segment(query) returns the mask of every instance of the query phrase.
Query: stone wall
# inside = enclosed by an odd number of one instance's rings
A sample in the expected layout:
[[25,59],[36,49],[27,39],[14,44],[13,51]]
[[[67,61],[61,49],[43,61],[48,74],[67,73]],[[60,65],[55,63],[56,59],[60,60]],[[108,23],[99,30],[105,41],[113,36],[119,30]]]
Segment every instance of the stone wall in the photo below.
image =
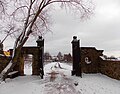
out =
[[[24,54],[32,54],[33,55],[33,59],[31,60],[33,60],[32,65],[32,75],[40,75],[40,70],[41,72],[40,67],[41,69],[40,64],[41,66],[40,57],[40,51],[39,53],[40,47],[35,47],[37,46],[33,47],[23,47],[20,55],[17,61],[17,63],[13,69],[11,70],[14,71],[18,71],[18,75],[19,75],[23,76],[24,74]],[[1,56],[0,57],[0,73],[1,73],[3,69],[7,66],[11,58],[3,55]],[[12,52],[12,49],[11,50]]]
[[103,50],[98,50],[94,47],[81,47],[81,62],[82,72],[87,73],[99,73],[99,62],[98,64],[99,56],[103,55],[102,54]]
[[33,55],[32,60],[32,75],[40,75],[40,67],[41,63],[40,58],[41,60],[40,55],[40,47],[36,47],[32,46],[34,47],[23,47],[22,50],[20,58],[20,63],[19,61],[20,65],[18,66],[20,66],[19,70],[20,68],[19,72],[20,70],[20,75],[24,75],[24,59],[23,61],[24,56],[22,55],[27,54],[32,54]]
[[120,80],[120,61],[112,61],[108,60],[104,60],[100,62],[100,73],[104,74],[112,78]]
[[0,74],[5,67],[6,67],[10,60],[10,57],[2,56],[0,56]]
[[83,73],[101,73],[115,79],[120,80],[120,61],[104,60],[101,58],[99,57],[103,55],[102,54],[103,50],[98,50],[94,47],[81,47],[81,68]]

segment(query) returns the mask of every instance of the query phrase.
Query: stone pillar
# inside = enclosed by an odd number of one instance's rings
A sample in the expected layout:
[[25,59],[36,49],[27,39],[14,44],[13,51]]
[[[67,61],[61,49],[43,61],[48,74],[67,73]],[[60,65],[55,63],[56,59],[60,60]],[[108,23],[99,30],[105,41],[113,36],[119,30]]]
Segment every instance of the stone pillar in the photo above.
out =
[[42,36],[39,36],[38,40],[36,41],[37,43],[37,47],[39,47],[39,54],[38,52],[39,56],[38,54],[38,59],[40,63],[39,62],[40,70],[40,75],[43,80],[44,71],[43,68],[44,59],[43,55],[44,57],[44,38],[43,40]]
[[18,71],[20,76],[24,76],[24,58],[23,53],[21,53],[17,61],[17,64],[15,66],[16,70]]
[[80,57],[80,50],[79,39],[78,41],[76,36],[74,36],[72,42],[71,41],[72,45],[72,50],[73,60],[73,64],[72,75],[81,76],[82,77],[81,71],[81,67],[80,60],[81,62]]
[[[40,75],[40,62],[38,57],[38,53],[37,52],[33,54],[32,61],[32,75]],[[37,51],[39,52],[38,49]]]

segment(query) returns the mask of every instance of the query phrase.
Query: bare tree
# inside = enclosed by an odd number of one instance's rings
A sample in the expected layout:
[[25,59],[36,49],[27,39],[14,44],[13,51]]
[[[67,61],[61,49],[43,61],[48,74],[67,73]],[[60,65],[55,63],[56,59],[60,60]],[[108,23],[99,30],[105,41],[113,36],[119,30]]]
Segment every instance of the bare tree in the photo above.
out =
[[5,7],[6,3],[5,5],[6,1],[4,0],[0,0],[0,13],[5,13]]
[[44,55],[44,60],[47,61],[51,60],[52,58],[51,54],[49,52],[45,52]]
[[62,61],[63,60],[63,56],[61,52],[60,51],[57,55],[59,61]]
[[[42,34],[46,31],[49,31],[49,24],[50,20],[49,15],[50,7],[54,5],[52,4],[59,3],[61,8],[69,9],[73,11],[79,12],[81,18],[88,17],[92,12],[92,10],[91,5],[92,5],[90,0],[8,0],[6,1],[8,5],[7,8],[8,8],[7,12],[7,16],[9,16],[10,17],[6,19],[9,20],[10,20],[12,25],[13,24],[17,26],[13,29],[20,31],[16,33],[17,35],[16,40],[14,44],[13,52],[11,61],[9,63],[6,68],[2,71],[0,77],[2,81],[5,80],[5,79],[7,75],[10,71],[16,64],[17,63],[17,59],[21,51],[21,49],[25,43],[28,39],[31,34],[37,35]],[[0,0],[1,5],[2,7],[2,0]],[[14,6],[14,8],[12,7],[10,6]],[[3,9],[4,11],[4,8]]]

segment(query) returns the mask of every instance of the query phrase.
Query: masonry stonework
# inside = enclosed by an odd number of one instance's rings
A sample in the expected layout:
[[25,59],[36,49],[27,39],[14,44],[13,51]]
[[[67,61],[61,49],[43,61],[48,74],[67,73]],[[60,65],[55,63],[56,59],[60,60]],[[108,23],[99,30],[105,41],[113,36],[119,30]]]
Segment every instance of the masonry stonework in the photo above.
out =
[[81,49],[81,58],[82,72],[85,73],[101,73],[115,79],[120,80],[120,61],[104,60],[99,56],[102,56],[103,54],[102,55],[103,51],[104,50],[98,50],[94,47],[83,47],[79,48]]
[[99,64],[98,59],[99,61],[100,56],[102,56],[102,54],[103,50],[98,50],[94,47],[81,47],[81,58],[82,72],[87,73],[99,73]]
[[1,43],[1,39],[0,42],[0,74],[5,67],[6,67],[9,62],[11,58],[4,55],[3,48],[3,44]]
[[[29,54],[33,55],[32,62],[32,75],[40,75],[42,79],[44,74],[43,65],[43,60],[44,46],[44,39],[43,41],[42,37],[39,37],[37,41],[37,46],[23,47],[22,46],[21,52],[18,59],[17,60],[16,64],[12,70],[11,72],[16,71],[18,71],[18,75],[22,75],[20,76],[24,75],[24,56],[25,54]],[[2,72],[2,71],[8,64],[11,59],[11,58],[4,55],[5,54],[1,55],[2,53],[0,55],[0,72]],[[12,49],[9,50],[10,52],[11,57],[12,55],[13,50]],[[42,46],[41,44],[42,41]]]
[[106,60],[102,60],[100,63],[100,73],[104,74],[112,78],[120,80],[120,61],[114,61]]
[[0,74],[5,67],[6,67],[9,62],[11,58],[9,57],[4,56],[0,56]]
[[[103,54],[103,50],[98,50],[94,47],[80,47],[80,51],[76,51],[76,53],[80,53],[81,56],[77,58],[81,58],[81,63],[80,61],[81,68],[80,72],[82,71],[84,73],[101,73],[115,79],[120,80],[120,61],[116,61],[104,60],[99,56],[102,56]],[[43,50],[41,50],[45,47],[42,46],[41,48],[41,45],[36,45],[38,46],[30,47],[23,47],[19,58],[18,57],[18,61],[16,65],[13,70],[14,71],[18,71],[19,73],[19,75],[24,75],[24,54],[31,54],[33,55],[33,59],[31,60],[33,60],[32,67],[33,69],[32,74],[35,75],[40,75],[41,72],[42,74],[41,78],[42,77],[44,73],[43,68],[43,57],[41,55],[43,54]],[[9,62],[11,58],[12,57],[8,57],[4,55],[3,50],[3,45],[0,46],[1,47],[0,54],[0,72],[2,72],[2,70],[6,67]],[[12,54],[12,52],[10,49],[10,53]],[[41,38],[40,36],[39,40]],[[37,41],[38,43],[40,42],[38,41]],[[44,44],[43,42],[42,44]]]

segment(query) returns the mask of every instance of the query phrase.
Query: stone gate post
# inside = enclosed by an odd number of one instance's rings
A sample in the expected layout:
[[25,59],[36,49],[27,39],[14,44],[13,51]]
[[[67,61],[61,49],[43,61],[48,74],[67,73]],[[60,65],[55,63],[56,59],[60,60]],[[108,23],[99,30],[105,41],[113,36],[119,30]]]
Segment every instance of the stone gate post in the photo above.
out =
[[73,60],[73,64],[72,75],[81,76],[82,78],[81,71],[81,67],[80,60],[81,62],[80,57],[80,48],[79,39],[78,41],[76,36],[73,36],[73,39],[71,43],[72,43],[72,52]]
[[40,70],[40,75],[43,80],[44,71],[43,68],[44,59],[43,55],[44,57],[44,38],[43,40],[42,36],[39,36],[38,40],[36,41],[37,43],[37,47],[39,47],[39,54],[38,52],[39,56],[38,54],[38,59],[40,63],[39,62]]

